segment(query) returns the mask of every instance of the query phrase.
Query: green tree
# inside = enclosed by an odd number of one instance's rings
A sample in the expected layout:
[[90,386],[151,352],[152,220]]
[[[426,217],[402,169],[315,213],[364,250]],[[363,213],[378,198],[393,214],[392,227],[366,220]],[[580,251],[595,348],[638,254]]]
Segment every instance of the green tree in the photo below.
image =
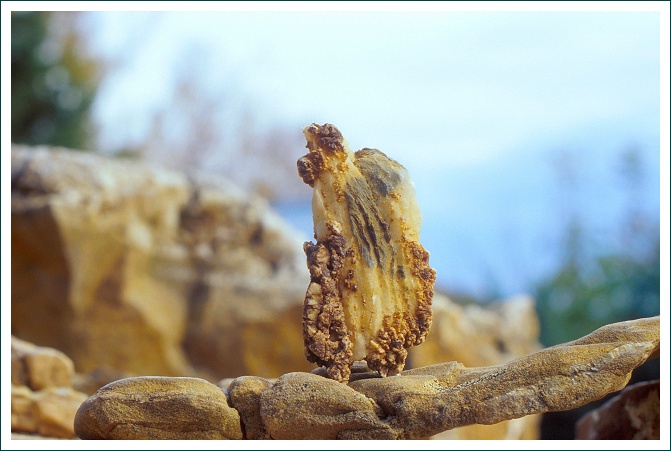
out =
[[613,254],[598,258],[593,268],[581,269],[571,265],[564,265],[557,274],[539,286],[536,293],[542,332],[541,341],[548,346],[578,338],[606,324],[643,317],[658,315],[660,310],[659,242],[657,239],[656,248],[643,259],[624,254]]
[[79,149],[85,148],[92,143],[94,133],[89,117],[90,107],[94,97],[102,67],[100,62],[86,55],[77,22],[79,15],[75,13],[24,12],[11,12],[11,142],[31,144],[47,144]]

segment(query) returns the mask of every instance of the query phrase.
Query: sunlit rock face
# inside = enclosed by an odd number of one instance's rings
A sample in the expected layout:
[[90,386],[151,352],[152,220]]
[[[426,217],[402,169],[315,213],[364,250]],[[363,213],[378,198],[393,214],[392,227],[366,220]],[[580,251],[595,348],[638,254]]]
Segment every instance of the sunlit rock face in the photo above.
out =
[[298,171],[303,181],[314,189],[312,208],[316,243],[307,242],[304,246],[311,277],[304,304],[303,321],[304,343],[308,360],[327,367],[328,376],[337,380],[348,380],[353,361],[364,359],[370,368],[384,376],[398,374],[404,367],[408,348],[421,343],[425,338],[431,324],[431,306],[436,271],[429,267],[429,254],[418,242],[422,216],[416,201],[414,186],[405,168],[378,150],[366,148],[353,153],[336,127],[329,124],[321,126],[313,124],[304,130],[309,153],[298,160]]
[[304,358],[300,323],[305,286],[309,280],[302,251],[303,240],[259,198],[238,188],[222,177],[198,175],[193,177],[142,161],[106,158],[94,152],[77,152],[59,148],[11,145],[11,330],[16,337],[62,351],[72,359],[79,374],[96,376],[83,383],[92,391],[122,375],[196,376],[214,380],[248,374],[276,377],[286,372],[313,368]]

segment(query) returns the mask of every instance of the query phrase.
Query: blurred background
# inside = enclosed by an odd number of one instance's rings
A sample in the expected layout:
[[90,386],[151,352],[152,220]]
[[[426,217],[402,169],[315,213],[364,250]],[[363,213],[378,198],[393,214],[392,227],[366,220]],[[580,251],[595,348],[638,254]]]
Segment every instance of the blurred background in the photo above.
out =
[[[544,346],[578,338],[607,323],[660,314],[660,19],[655,12],[166,12],[12,12],[11,140],[16,143],[56,145],[118,157],[142,159],[190,173],[207,172],[224,176],[263,197],[307,239],[312,239],[311,191],[297,176],[295,161],[306,152],[302,128],[313,122],[336,124],[353,148],[376,147],[405,166],[414,179],[423,216],[421,239],[437,272],[437,288],[456,299],[486,303],[524,293],[535,297]],[[543,438],[568,438],[548,431]]]

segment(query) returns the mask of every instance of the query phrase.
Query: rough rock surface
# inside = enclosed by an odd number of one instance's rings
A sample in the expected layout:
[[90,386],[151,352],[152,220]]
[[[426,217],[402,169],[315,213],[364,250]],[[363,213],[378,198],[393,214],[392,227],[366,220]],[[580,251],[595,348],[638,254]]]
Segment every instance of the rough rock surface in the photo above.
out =
[[242,439],[239,416],[236,410],[228,406],[226,395],[222,389],[202,379],[177,377],[154,377],[147,376],[119,380],[107,385],[86,400],[79,409],[75,418],[75,431],[81,439]]
[[[532,353],[542,348],[539,341],[540,327],[533,298],[521,296],[490,304],[486,308],[476,304],[459,305],[440,293],[435,293],[433,301],[433,319],[431,331],[422,345],[410,349],[408,360],[411,367],[422,367],[448,361],[458,361],[468,367],[494,366]],[[530,415],[522,418],[490,425],[475,424],[446,431],[431,438],[435,439],[485,439],[504,440],[539,439],[541,415]]]
[[11,431],[36,434],[47,437],[70,438],[74,437],[73,421],[78,408],[88,396],[71,388],[74,368],[72,361],[58,350],[36,346],[12,336],[11,345]]
[[[497,366],[469,368],[458,362],[450,362],[405,371],[395,377],[382,378],[376,373],[358,373],[357,379],[346,385],[311,373],[287,373],[264,390],[265,382],[257,380],[239,381],[237,385],[251,387],[238,392],[242,397],[249,396],[251,401],[245,402],[238,398],[234,404],[255,408],[257,401],[264,433],[275,439],[411,439],[426,438],[448,429],[476,423],[491,424],[536,413],[573,409],[623,388],[630,379],[632,370],[658,352],[660,343],[659,316],[608,325],[578,340],[545,349]],[[199,420],[209,425],[206,415],[233,417],[222,393],[222,400],[209,391],[222,390],[209,384],[207,397],[198,392],[205,381],[183,378],[134,378],[107,385],[83,404],[75,420],[75,429],[81,438],[157,438],[157,429],[161,429],[161,437],[182,438],[188,423],[188,433],[194,433],[193,422],[185,421],[178,413],[192,408],[191,398],[198,398]],[[228,437],[243,437],[242,426],[238,420],[237,431],[227,430]],[[146,380],[159,380],[160,383],[146,384]],[[160,428],[145,426],[160,422]]]
[[379,418],[382,412],[373,400],[339,382],[313,374],[296,372],[281,376],[273,386],[261,394],[261,417],[272,438],[277,439],[356,439],[360,438],[391,439],[396,438],[396,434],[384,423]]
[[64,351],[74,362],[77,372],[88,373],[96,370],[147,375],[206,375],[214,379],[251,374],[274,377],[289,371],[311,369],[303,355],[300,327],[302,298],[308,275],[301,249],[302,242],[260,199],[252,198],[222,180],[206,179],[191,180],[181,174],[131,161],[109,159],[93,154],[41,147],[35,148],[13,145],[12,150],[12,242],[12,333],[20,338]]
[[325,366],[329,377],[341,381],[348,380],[352,362],[364,359],[369,367],[384,376],[397,374],[404,368],[409,348],[423,342],[431,325],[431,309],[436,273],[429,265],[429,255],[419,242],[421,212],[416,200],[414,185],[404,167],[378,150],[366,148],[353,153],[337,128],[330,124],[313,124],[304,130],[309,153],[298,160],[298,174],[313,190],[312,208],[316,243],[306,242],[304,246],[311,278],[305,297],[303,317],[303,331],[306,355],[309,361]]
[[581,440],[597,439],[602,440],[622,440],[639,439],[660,440],[660,380],[654,381],[637,383],[627,387],[619,394],[598,408],[582,417],[576,425],[576,439]]
[[260,402],[261,393],[271,386],[271,382],[266,379],[255,376],[243,376],[233,380],[227,387],[231,404],[239,413],[241,418],[244,438],[253,440],[264,439],[269,439],[270,437],[266,430],[261,416],[260,407]]

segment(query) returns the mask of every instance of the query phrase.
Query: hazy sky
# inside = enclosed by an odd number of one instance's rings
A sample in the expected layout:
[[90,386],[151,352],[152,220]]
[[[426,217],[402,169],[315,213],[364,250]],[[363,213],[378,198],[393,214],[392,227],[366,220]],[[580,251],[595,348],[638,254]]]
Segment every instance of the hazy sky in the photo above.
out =
[[261,120],[304,124],[330,122],[338,126],[354,147],[374,146],[418,167],[481,162],[532,139],[613,118],[658,121],[659,101],[659,14],[651,12],[240,12],[96,13],[96,44],[107,54],[130,57],[101,90],[96,111],[109,123],[125,124],[125,132],[110,124],[107,143],[111,146],[128,136],[142,135],[147,119],[147,112],[168,99],[176,69],[192,65],[214,93],[235,86],[239,102],[253,106]]
[[[336,124],[355,149],[374,146],[405,165],[415,181],[424,217],[423,240],[439,270],[439,279],[456,281],[478,290],[483,269],[497,274],[504,270],[516,279],[525,268],[536,268],[539,249],[562,210],[547,200],[551,171],[538,165],[550,163],[558,149],[572,148],[587,155],[598,146],[619,151],[627,144],[639,143],[653,166],[659,159],[660,97],[668,122],[668,77],[660,96],[660,16],[649,3],[517,3],[517,9],[620,8],[633,11],[539,11],[480,11],[484,8],[510,8],[509,3],[412,3],[382,2],[342,4],[299,2],[289,8],[436,9],[432,11],[180,11],[194,7],[191,3],[137,3],[116,4],[100,2],[92,8],[169,8],[172,12],[98,11],[87,17],[92,48],[110,61],[110,72],[101,85],[93,109],[101,125],[101,151],[142,143],[154,112],[164,107],[173,94],[175,78],[188,69],[213,97],[223,95],[233,112],[252,112],[261,124],[295,126],[296,132],[312,122]],[[597,213],[603,223],[615,223],[614,208],[599,210],[601,199],[612,198],[611,186],[598,186],[596,200],[585,198],[583,207]],[[195,8],[256,8],[258,3],[197,3]],[[668,174],[668,127],[663,134],[662,173]],[[663,208],[668,210],[668,176],[662,177]],[[587,162],[604,172],[611,159]],[[668,76],[668,39],[662,39],[665,68]],[[264,7],[286,9],[286,3],[267,3]],[[87,10],[91,3],[75,3],[75,9]],[[654,191],[647,206],[654,206],[659,196]],[[462,12],[452,10],[466,7],[479,11]],[[668,38],[668,12],[663,33]]]
[[527,151],[552,153],[563,147],[612,144],[614,153],[629,143],[642,143],[653,166],[659,157],[660,85],[660,15],[655,12],[541,12],[375,11],[183,12],[99,12],[91,17],[93,45],[120,65],[101,87],[95,110],[104,123],[102,144],[112,148],[145,136],[152,111],[160,109],[171,96],[176,75],[187,69],[215,96],[225,93],[232,108],[249,109],[262,124],[281,123],[299,129],[312,122],[336,124],[354,148],[377,147],[407,167],[416,183],[426,231],[424,235],[442,281],[456,281],[472,291],[482,284],[483,270],[523,285],[541,263],[537,260],[552,227],[560,227],[547,190],[552,180],[537,176],[540,164],[550,164],[553,155],[519,155]]

